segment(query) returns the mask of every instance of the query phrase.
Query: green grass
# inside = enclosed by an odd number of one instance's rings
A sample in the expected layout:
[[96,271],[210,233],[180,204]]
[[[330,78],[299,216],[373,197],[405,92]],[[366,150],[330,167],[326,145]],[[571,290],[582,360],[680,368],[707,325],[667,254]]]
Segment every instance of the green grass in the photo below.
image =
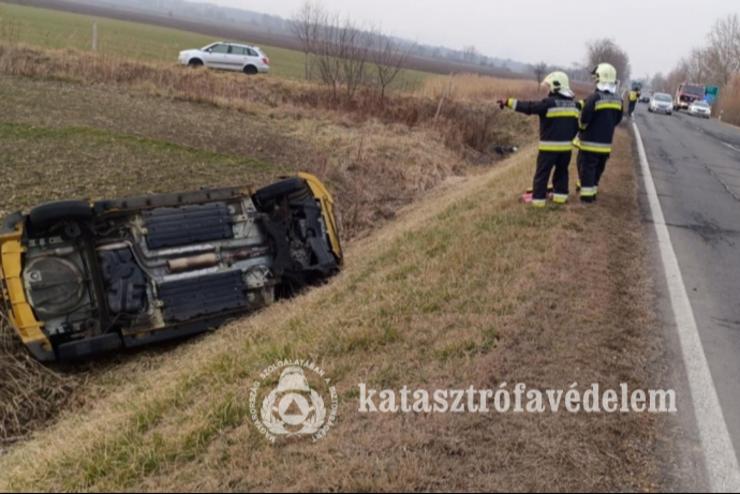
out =
[[258,177],[276,173],[276,167],[252,158],[187,147],[170,142],[84,127],[66,127],[56,128],[36,127],[24,124],[0,124],[0,146],[3,156],[3,169],[10,172],[0,184],[0,212],[32,207],[38,203],[54,200],[80,198],[102,198],[139,195],[143,192],[170,192],[194,189],[204,186],[246,184]]
[[[0,41],[11,41],[44,48],[70,48],[80,50],[91,50],[93,22],[97,23],[98,37],[98,51],[103,54],[126,57],[142,61],[176,63],[177,55],[181,50],[201,47],[215,41],[215,37],[174,29],[145,24],[77,14],[47,9],[10,4],[0,2]],[[271,59],[271,73],[278,77],[301,80],[304,76],[304,55],[298,51],[260,44]],[[395,86],[401,89],[412,89],[418,86],[429,74],[412,69],[403,72]],[[233,41],[250,43],[250,39],[238,39]]]

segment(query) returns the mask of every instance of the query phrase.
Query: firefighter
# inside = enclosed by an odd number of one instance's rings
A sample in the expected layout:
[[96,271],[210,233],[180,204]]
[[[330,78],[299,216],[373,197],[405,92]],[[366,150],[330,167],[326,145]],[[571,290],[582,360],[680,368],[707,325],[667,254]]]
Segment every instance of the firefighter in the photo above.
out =
[[617,93],[617,71],[613,66],[607,63],[601,63],[592,72],[596,85],[596,91],[581,104],[581,110],[579,128],[579,135],[575,140],[575,145],[579,150],[577,161],[581,201],[587,203],[594,202],[597,197],[599,183],[612,149],[612,142],[615,129],[622,119],[623,115],[623,101]]
[[540,101],[519,101],[513,98],[497,101],[501,109],[506,107],[528,115],[538,115],[540,119],[540,132],[539,153],[531,193],[525,193],[523,197],[525,202],[530,202],[535,207],[544,207],[546,203],[551,172],[554,191],[552,198],[555,204],[565,204],[568,199],[568,169],[571,158],[574,138],[578,130],[579,111],[574,100],[574,95],[570,88],[568,76],[563,72],[557,71],[550,74],[541,83],[548,91],[547,97]]
[[640,97],[640,86],[636,84],[632,86],[632,89],[628,93],[628,112],[630,119],[634,112],[637,103]]

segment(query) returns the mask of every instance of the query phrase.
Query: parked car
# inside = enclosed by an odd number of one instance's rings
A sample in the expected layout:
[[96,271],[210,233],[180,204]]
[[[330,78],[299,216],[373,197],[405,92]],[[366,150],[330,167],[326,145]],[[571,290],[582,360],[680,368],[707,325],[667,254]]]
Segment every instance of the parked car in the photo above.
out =
[[216,42],[199,49],[184,50],[179,53],[178,63],[192,67],[199,67],[203,66],[216,69],[239,71],[249,75],[261,73],[268,73],[270,69],[270,61],[268,57],[259,47],[226,42]]
[[659,112],[664,113],[667,115],[671,115],[673,111],[673,99],[671,95],[666,93],[654,93],[650,101],[648,108],[648,112]]
[[711,117],[711,106],[705,101],[695,101],[689,106],[688,110],[689,114],[693,116],[698,116],[707,119]]
[[321,282],[340,270],[343,257],[330,193],[314,175],[301,173],[253,192],[242,188],[214,189],[100,201],[92,204],[85,201],[66,201],[43,204],[26,213],[14,213],[0,223],[0,308],[30,352],[40,361],[71,360],[191,335],[211,329],[228,320],[270,304],[276,296],[292,294],[304,287]]

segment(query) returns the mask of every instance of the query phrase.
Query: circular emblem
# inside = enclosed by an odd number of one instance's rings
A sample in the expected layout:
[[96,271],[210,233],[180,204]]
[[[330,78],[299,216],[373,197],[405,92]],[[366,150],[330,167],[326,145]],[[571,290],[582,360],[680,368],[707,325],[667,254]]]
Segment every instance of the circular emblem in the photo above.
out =
[[[262,371],[259,381],[255,382],[250,391],[250,411],[255,426],[273,443],[279,438],[302,437],[311,437],[316,441],[326,436],[329,429],[335,422],[338,405],[338,398],[335,388],[322,370],[311,362],[297,361],[281,361]],[[276,377],[278,382],[270,386],[263,383],[273,383]]]

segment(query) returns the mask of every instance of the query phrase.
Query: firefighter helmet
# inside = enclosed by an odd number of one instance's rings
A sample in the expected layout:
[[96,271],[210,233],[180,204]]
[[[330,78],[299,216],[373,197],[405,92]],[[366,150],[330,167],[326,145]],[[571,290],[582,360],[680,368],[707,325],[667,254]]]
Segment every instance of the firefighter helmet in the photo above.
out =
[[601,63],[594,68],[592,72],[596,83],[609,84],[617,84],[617,72],[616,68],[612,65],[608,63]]
[[547,86],[551,92],[555,93],[559,92],[563,90],[570,91],[569,79],[566,73],[559,71],[555,71],[546,76],[542,83],[543,86]]

